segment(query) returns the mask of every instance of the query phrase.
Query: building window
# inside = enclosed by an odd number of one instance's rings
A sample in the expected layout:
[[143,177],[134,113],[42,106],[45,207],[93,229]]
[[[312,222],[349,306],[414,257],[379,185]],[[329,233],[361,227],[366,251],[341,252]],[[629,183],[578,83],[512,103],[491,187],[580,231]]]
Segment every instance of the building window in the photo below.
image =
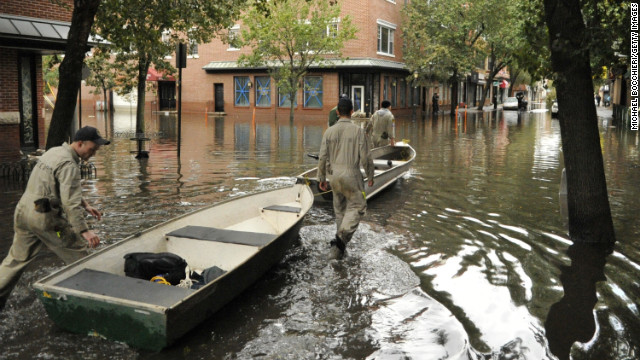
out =
[[234,79],[234,87],[235,99],[234,104],[237,106],[250,106],[249,98],[250,86],[249,87],[250,81],[249,77],[245,76],[235,76]]
[[377,48],[377,52],[381,54],[390,55],[394,55],[394,45],[395,25],[382,20],[378,20],[378,33],[377,42],[378,40]]
[[388,92],[389,86],[389,77],[387,76],[384,77],[383,86],[383,96],[382,100],[388,100],[389,98],[389,90]]
[[304,78],[304,108],[322,108],[323,104],[323,78],[319,76],[308,76]]
[[[279,107],[290,107],[291,105],[291,100],[289,94],[283,93],[279,88],[278,91],[278,101]],[[297,99],[294,99],[294,107],[297,106]]]
[[188,56],[196,58],[199,57],[198,50],[198,44],[196,40],[194,39],[189,39],[188,48]]
[[327,36],[329,37],[336,38],[338,33],[338,28],[339,20],[334,20],[332,23],[327,26]]
[[270,82],[271,78],[267,76],[262,76],[260,77],[255,77],[256,86],[255,87],[255,91],[256,107],[267,107],[271,106],[271,86]]
[[406,107],[406,81],[404,78],[400,78],[399,81],[399,107],[403,108]]
[[228,50],[239,50],[238,40],[239,35],[240,27],[239,25],[235,25],[229,29],[228,32],[227,40],[228,44],[229,45]]
[[168,44],[170,44],[169,43],[171,39],[171,31],[169,30],[166,30],[162,31],[161,39],[163,43]]
[[396,107],[397,105],[397,78],[392,78],[391,87],[391,96],[390,103],[391,101],[391,106]]

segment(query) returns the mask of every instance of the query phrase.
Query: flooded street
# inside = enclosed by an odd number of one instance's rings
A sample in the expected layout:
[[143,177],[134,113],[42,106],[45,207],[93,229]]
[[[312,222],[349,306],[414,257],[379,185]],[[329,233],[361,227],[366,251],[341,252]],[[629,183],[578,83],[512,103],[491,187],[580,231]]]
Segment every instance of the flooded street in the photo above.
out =
[[[329,260],[328,241],[334,236],[335,226],[331,207],[314,207],[304,221],[299,242],[280,263],[244,293],[169,348],[154,354],[95,337],[65,332],[53,325],[29,285],[63,265],[60,260],[48,252],[27,269],[0,316],[0,359],[506,359],[555,359],[553,354],[568,354],[574,341],[581,341],[570,350],[573,359],[640,359],[640,219],[640,134],[611,123],[610,112],[603,110],[599,119],[607,182],[617,241],[614,252],[605,258],[600,250],[573,245],[568,238],[558,199],[563,162],[559,123],[544,111],[519,114],[515,111],[475,113],[459,118],[397,119],[397,139],[408,139],[418,154],[408,175],[372,201],[343,261]],[[293,124],[287,119],[216,118],[198,114],[183,114],[181,161],[176,156],[177,122],[175,116],[153,115],[147,120],[146,133],[151,138],[149,160],[135,160],[134,123],[128,113],[118,115],[111,124],[100,117],[85,117],[82,124],[97,126],[113,143],[101,148],[94,160],[98,177],[84,181],[84,197],[105,213],[102,222],[90,222],[105,245],[112,244],[136,232],[185,213],[231,197],[293,184],[295,175],[317,165],[306,153],[317,153],[327,119],[297,119]],[[5,256],[11,244],[13,213],[22,187],[0,181],[0,255]]]

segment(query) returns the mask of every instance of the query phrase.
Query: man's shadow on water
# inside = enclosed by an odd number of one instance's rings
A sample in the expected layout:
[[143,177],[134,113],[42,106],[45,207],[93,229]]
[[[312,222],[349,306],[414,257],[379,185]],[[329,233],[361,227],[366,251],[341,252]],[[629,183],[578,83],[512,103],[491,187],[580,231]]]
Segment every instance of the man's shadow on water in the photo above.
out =
[[564,295],[562,299],[551,306],[545,324],[546,334],[551,352],[561,360],[569,359],[572,345],[576,342],[587,342],[594,336],[596,325],[593,310],[597,301],[596,290],[596,282],[605,281],[604,269],[606,258],[612,251],[612,245],[575,243],[567,249],[567,254],[571,260],[571,267],[562,266],[560,278],[564,291]]

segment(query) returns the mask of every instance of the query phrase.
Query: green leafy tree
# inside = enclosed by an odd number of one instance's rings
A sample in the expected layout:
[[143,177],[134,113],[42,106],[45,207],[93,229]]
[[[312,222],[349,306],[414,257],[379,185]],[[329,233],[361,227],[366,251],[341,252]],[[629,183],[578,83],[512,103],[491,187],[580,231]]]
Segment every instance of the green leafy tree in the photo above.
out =
[[473,6],[477,6],[481,7],[479,22],[478,28],[484,29],[482,38],[479,42],[479,46],[482,50],[482,54],[486,55],[489,60],[489,67],[487,76],[478,107],[478,110],[482,110],[484,102],[496,75],[503,69],[514,64],[518,50],[526,46],[524,32],[524,21],[529,15],[524,12],[524,7],[520,1],[506,0],[485,0],[478,2],[473,2]]
[[111,43],[111,50],[116,53],[115,62],[121,71],[120,82],[120,92],[126,92],[136,88],[137,92],[136,133],[144,133],[144,117],[146,78],[149,67],[153,66],[159,71],[174,72],[173,65],[165,58],[174,52],[179,42],[185,42],[186,37],[199,43],[208,42],[221,29],[228,27],[239,14],[239,7],[245,0],[178,0],[174,1],[166,0],[104,0],[97,17],[95,29],[96,34]]
[[294,118],[295,97],[301,81],[312,66],[332,66],[336,60],[342,60],[342,49],[346,41],[355,38],[356,29],[352,24],[349,16],[340,17],[340,7],[332,2],[320,0],[277,0],[279,1],[258,2],[247,11],[243,17],[243,29],[237,45],[252,47],[253,53],[239,57],[238,63],[244,66],[266,66],[271,76],[278,86],[280,93],[288,94],[290,101],[290,121]]
[[111,62],[111,54],[108,47],[104,45],[94,48],[91,56],[85,59],[85,63],[91,71],[90,75],[86,80],[87,85],[95,87],[94,94],[102,93],[105,105],[103,110],[106,113],[109,106],[107,106],[107,92],[116,86],[116,71],[117,67]]
[[58,55],[57,54],[53,55],[47,55],[43,56],[42,60],[43,76],[44,87],[43,92],[46,95],[51,94],[51,88],[57,87],[59,82],[59,75],[58,68],[61,61]]
[[96,13],[101,2],[100,0],[74,0],[71,24],[68,34],[64,58],[59,68],[59,81],[58,92],[46,143],[46,149],[60,145],[64,142],[69,140],[71,126],[77,102],[77,97],[81,82],[83,61],[88,48],[88,40]]
[[404,12],[405,19],[402,32],[405,42],[404,57],[407,67],[413,71],[422,82],[449,82],[453,85],[452,98],[452,104],[457,102],[457,85],[460,78],[473,70],[477,61],[477,55],[481,53],[478,42],[482,37],[485,30],[479,20],[482,16],[481,7],[464,0],[415,0],[405,7]]

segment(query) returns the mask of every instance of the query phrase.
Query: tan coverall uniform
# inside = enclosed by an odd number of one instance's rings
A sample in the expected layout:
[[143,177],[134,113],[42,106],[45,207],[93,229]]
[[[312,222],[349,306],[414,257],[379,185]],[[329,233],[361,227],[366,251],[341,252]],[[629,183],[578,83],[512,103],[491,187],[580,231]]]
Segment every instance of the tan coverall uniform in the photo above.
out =
[[[17,205],[14,215],[14,239],[8,254],[0,266],[0,311],[4,306],[6,301],[25,268],[45,245],[67,264],[75,261],[87,255],[88,244],[80,234],[88,229],[82,205],[82,194],[79,164],[80,159],[76,152],[66,143],[61,146],[52,148],[45,153],[35,166],[31,174],[25,191]],[[44,198],[60,200],[60,209],[54,209],[46,213],[36,212],[34,201]]]
[[[328,176],[333,193],[333,206],[336,218],[337,230],[336,235],[346,244],[351,240],[367,207],[364,191],[364,181],[360,166],[364,167],[367,179],[373,179],[374,173],[374,168],[364,130],[359,126],[354,124],[347,118],[340,118],[338,122],[324,133],[319,154],[318,178],[320,182],[326,181]],[[332,164],[330,169],[326,169],[328,164]]]
[[[394,117],[390,110],[385,108],[382,108],[374,113],[369,121],[368,128],[370,127],[372,147],[375,148],[389,144],[392,137],[395,138],[395,122]],[[383,133],[387,133],[387,139],[382,138]]]

